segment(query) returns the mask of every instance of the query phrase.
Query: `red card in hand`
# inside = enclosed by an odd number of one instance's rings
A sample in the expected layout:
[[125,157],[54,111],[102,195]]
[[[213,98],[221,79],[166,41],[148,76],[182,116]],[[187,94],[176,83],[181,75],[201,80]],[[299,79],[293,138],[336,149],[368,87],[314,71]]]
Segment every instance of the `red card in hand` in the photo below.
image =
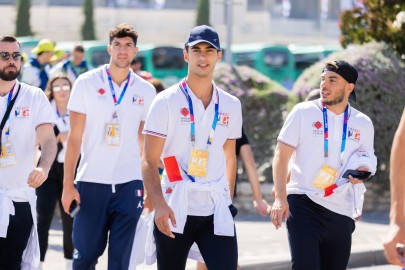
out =
[[170,182],[173,182],[182,180],[182,178],[181,174],[179,170],[179,166],[178,164],[175,156],[171,156],[163,159],[163,161],[165,168],[166,172]]

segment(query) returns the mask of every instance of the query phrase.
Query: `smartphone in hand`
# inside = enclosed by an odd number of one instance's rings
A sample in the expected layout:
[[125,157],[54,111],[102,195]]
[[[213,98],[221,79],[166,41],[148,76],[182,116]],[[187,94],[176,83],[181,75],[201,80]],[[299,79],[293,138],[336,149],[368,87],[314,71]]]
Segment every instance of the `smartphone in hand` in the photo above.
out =
[[77,204],[76,200],[73,200],[70,206],[69,211],[69,215],[73,218],[74,218],[80,209],[80,205],[78,204]]
[[363,181],[368,180],[371,175],[371,172],[355,170],[346,170],[342,177],[345,178],[349,178],[349,176],[353,176],[351,177],[356,178]]

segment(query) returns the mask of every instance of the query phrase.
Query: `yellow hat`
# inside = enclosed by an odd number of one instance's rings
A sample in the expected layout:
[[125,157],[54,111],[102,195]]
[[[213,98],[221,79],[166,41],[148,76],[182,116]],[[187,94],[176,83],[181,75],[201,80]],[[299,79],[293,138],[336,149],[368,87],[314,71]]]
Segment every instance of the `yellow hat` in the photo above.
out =
[[42,52],[53,52],[55,49],[55,43],[52,41],[48,39],[43,39],[39,41],[38,45],[34,48],[33,48],[31,52],[34,54],[38,54]]
[[57,61],[62,59],[64,58],[66,54],[64,50],[63,49],[55,48],[54,50],[54,54],[50,59],[51,62]]

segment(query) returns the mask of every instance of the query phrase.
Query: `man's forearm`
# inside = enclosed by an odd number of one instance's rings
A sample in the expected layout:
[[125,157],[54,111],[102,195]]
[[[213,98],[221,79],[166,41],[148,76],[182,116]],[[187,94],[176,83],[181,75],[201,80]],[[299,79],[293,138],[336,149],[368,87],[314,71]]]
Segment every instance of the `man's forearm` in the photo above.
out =
[[236,176],[236,164],[237,164],[236,160],[236,156],[233,158],[227,158],[226,161],[226,175],[229,183],[230,193],[231,199],[233,199],[234,193],[235,184]]
[[41,143],[41,156],[40,161],[38,166],[49,172],[50,169],[55,159],[57,150],[56,139],[55,137],[50,137],[46,139]]
[[158,168],[156,164],[152,162],[144,161],[142,163],[142,177],[144,181],[145,188],[147,191],[148,196],[151,200],[153,205],[155,208],[165,202],[162,191],[160,182],[160,178],[158,172]]
[[72,140],[68,138],[68,142],[67,146],[65,159],[64,166],[64,186],[67,185],[73,185],[74,180],[74,176],[80,154],[80,147],[81,143],[74,140]]

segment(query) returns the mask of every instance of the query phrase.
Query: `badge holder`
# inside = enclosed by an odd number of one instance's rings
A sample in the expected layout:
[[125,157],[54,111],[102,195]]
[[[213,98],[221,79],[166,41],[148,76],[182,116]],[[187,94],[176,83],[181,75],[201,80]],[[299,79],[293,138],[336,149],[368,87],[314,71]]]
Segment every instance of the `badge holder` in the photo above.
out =
[[0,158],[0,166],[1,168],[15,165],[16,164],[17,164],[16,156],[14,150],[14,148],[11,142],[7,142],[2,145],[2,152]]
[[107,145],[112,146],[119,146],[120,144],[120,126],[118,122],[116,113],[115,111],[111,122],[106,124],[105,134],[106,136],[106,141]]
[[188,174],[189,174],[196,177],[206,177],[207,170],[208,164],[208,158],[209,154],[208,151],[193,149],[192,148],[190,155],[188,167]]
[[313,182],[313,186],[318,189],[323,190],[333,184],[337,178],[339,172],[331,167],[325,164],[324,164],[319,171],[314,181]]

